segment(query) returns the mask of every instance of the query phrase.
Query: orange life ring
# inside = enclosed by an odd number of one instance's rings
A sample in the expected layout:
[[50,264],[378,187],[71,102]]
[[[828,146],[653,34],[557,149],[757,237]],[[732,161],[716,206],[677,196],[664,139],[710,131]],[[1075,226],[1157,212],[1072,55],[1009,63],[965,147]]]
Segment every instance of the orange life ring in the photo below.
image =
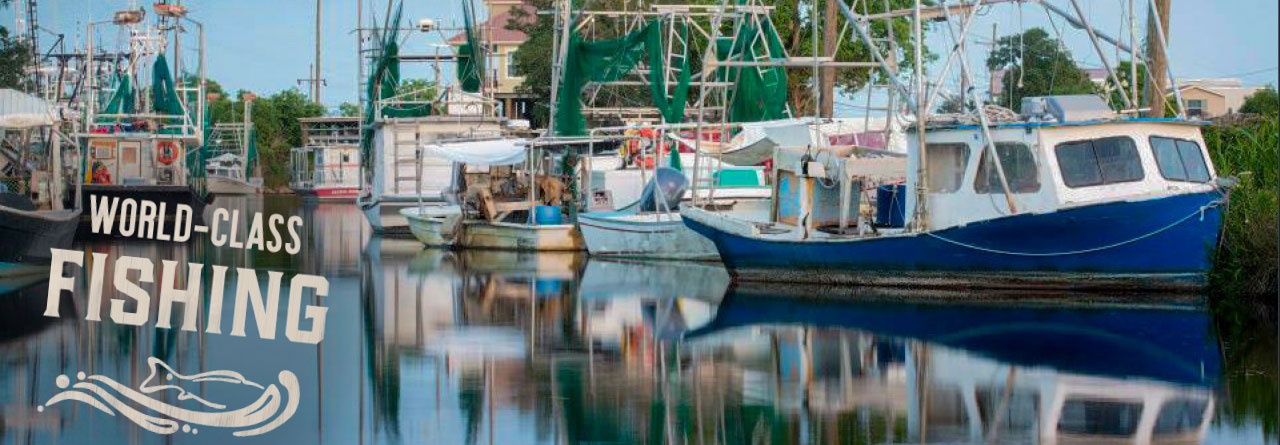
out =
[[170,165],[176,158],[176,151],[177,151],[172,142],[158,142],[159,149],[158,160],[161,164]]

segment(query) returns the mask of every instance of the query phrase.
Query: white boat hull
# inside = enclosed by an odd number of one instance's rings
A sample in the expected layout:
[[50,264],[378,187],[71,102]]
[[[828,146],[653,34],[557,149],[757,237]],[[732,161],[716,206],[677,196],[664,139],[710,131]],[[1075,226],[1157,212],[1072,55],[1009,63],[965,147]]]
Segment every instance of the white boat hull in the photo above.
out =
[[417,203],[407,202],[378,202],[376,203],[361,203],[361,209],[371,227],[375,233],[384,234],[409,234],[408,221],[399,211],[409,207],[416,207]]
[[213,176],[207,177],[207,189],[209,193],[227,195],[247,195],[258,194],[261,190],[260,186],[236,179]]
[[719,256],[714,243],[685,226],[678,212],[668,213],[579,215],[579,224],[588,252],[594,256],[683,260],[718,260]]
[[576,226],[571,224],[543,225],[528,225],[521,223],[493,223],[481,221],[468,221],[463,224],[462,247],[472,248],[499,249],[530,251],[578,251],[584,249],[584,243],[581,235]]
[[399,210],[402,216],[406,219],[410,233],[417,239],[428,247],[451,247],[455,245],[461,234],[461,224],[462,212],[459,206],[444,206],[412,207]]

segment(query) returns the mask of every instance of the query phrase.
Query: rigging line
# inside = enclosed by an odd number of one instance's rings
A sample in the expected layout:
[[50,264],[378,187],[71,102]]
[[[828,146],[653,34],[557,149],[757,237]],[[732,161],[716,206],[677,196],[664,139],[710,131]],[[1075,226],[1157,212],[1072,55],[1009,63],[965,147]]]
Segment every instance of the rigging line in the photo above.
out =
[[1126,245],[1156,235],[1172,228],[1198,215],[1203,222],[1205,211],[1223,204],[1224,200],[1216,200],[1200,207],[1186,216],[1151,232],[1126,240],[1098,247],[1068,251],[1039,253],[1027,252],[1015,252],[983,247],[956,241],[928,231],[924,234],[939,240],[962,247],[989,253],[1017,256],[1039,257],[1064,256],[1096,252]]

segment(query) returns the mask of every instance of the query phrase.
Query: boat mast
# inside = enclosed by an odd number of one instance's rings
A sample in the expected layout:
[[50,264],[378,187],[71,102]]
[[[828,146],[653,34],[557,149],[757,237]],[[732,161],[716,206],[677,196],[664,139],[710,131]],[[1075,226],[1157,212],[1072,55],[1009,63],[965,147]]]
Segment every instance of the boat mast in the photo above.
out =
[[557,0],[553,31],[553,60],[550,99],[550,108],[548,123],[547,135],[553,137],[557,134],[555,126],[559,88],[563,81],[563,67],[566,58],[571,27],[569,9],[569,0]]
[[[927,105],[923,99],[927,97],[923,69],[922,47],[923,43],[922,18],[920,0],[915,0],[913,14],[913,47],[914,62],[913,79],[915,83],[915,106],[918,161],[917,167],[915,212],[914,225],[919,232],[927,229],[928,171],[926,137],[925,130],[927,125],[928,115]],[[978,110],[981,116],[982,110]]]

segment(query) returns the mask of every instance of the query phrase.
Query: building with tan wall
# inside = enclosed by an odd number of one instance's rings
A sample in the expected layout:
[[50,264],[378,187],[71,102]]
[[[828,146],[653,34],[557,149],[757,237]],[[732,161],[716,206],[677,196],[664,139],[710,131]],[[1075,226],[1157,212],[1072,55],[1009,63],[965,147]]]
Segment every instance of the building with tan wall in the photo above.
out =
[[1224,78],[1226,79],[1179,79],[1179,89],[1190,116],[1207,119],[1237,112],[1243,104],[1246,98],[1262,88],[1258,86],[1244,86],[1240,79]]
[[[484,20],[477,26],[481,41],[487,43],[489,56],[486,60],[486,80],[495,100],[500,104],[499,115],[508,119],[530,119],[532,103],[532,96],[516,92],[517,87],[525,80],[514,63],[514,54],[517,48],[529,38],[523,32],[507,29],[506,25],[512,18],[514,9],[524,9],[531,21],[535,12],[534,7],[526,0],[483,0],[488,12]],[[449,44],[456,47],[466,43],[466,33],[459,33],[448,40]]]

